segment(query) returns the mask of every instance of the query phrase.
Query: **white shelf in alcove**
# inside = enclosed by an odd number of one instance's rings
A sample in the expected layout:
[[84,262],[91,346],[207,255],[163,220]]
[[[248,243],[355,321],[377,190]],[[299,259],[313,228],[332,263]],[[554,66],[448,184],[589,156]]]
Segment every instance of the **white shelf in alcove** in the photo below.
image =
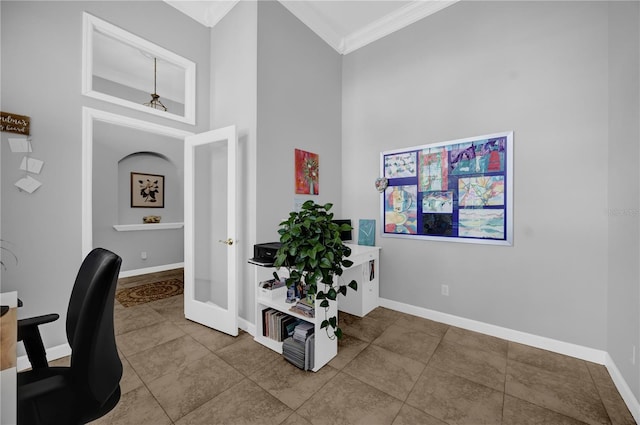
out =
[[138,224],[112,225],[114,229],[121,232],[126,231],[137,231],[156,230],[177,229],[185,227],[183,222],[174,222],[172,223],[160,223]]

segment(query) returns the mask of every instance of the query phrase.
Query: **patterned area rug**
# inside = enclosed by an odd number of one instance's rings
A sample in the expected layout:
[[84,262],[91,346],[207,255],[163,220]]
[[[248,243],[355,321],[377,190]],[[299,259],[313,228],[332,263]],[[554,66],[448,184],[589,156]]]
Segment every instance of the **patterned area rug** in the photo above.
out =
[[125,307],[130,307],[179,295],[183,294],[183,282],[177,278],[163,281],[143,284],[134,287],[121,289],[116,292],[116,299]]

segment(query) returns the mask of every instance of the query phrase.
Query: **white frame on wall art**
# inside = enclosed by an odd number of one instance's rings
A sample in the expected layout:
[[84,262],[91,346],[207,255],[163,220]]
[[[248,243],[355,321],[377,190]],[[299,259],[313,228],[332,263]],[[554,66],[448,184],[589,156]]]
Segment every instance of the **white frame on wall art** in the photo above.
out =
[[388,237],[509,246],[513,245],[513,131],[492,134],[381,152],[380,159],[381,179],[388,181],[388,186],[381,188],[380,200],[381,216],[381,237]]
[[[195,125],[196,104],[196,64],[189,60],[170,51],[98,18],[84,11],[83,18],[83,47],[82,70],[82,93],[87,96],[158,116],[171,119],[189,124]],[[93,86],[94,66],[94,37],[97,32],[121,43],[127,47],[139,50],[143,55],[163,61],[184,70],[184,113],[181,115],[174,113],[151,108],[142,104],[138,103],[96,90]]]

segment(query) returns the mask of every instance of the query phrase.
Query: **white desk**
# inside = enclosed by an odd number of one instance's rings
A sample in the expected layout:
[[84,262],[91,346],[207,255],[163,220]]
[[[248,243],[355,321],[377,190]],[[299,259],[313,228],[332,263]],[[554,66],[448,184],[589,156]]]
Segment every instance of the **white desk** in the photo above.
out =
[[5,315],[0,318],[0,400],[0,424],[13,424],[17,423],[17,363],[16,355],[17,337],[17,292],[0,293],[0,305],[9,305],[10,309]]
[[363,317],[379,305],[379,255],[380,247],[372,246],[366,246],[351,244],[344,244],[351,248],[352,254],[346,258],[354,263],[351,267],[344,270],[342,277],[344,284],[348,284],[351,280],[356,280],[358,287],[357,291],[348,288],[347,292],[347,296],[339,295],[338,300],[338,310],[361,317]]

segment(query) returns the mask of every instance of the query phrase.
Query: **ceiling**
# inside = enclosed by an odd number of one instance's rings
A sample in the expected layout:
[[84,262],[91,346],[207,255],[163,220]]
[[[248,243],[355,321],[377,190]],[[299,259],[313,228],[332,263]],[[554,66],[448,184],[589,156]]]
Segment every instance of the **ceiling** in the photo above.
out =
[[[376,40],[456,3],[459,0],[278,0],[285,7],[340,54],[347,54]],[[214,26],[241,0],[163,0],[169,4],[209,28]]]

